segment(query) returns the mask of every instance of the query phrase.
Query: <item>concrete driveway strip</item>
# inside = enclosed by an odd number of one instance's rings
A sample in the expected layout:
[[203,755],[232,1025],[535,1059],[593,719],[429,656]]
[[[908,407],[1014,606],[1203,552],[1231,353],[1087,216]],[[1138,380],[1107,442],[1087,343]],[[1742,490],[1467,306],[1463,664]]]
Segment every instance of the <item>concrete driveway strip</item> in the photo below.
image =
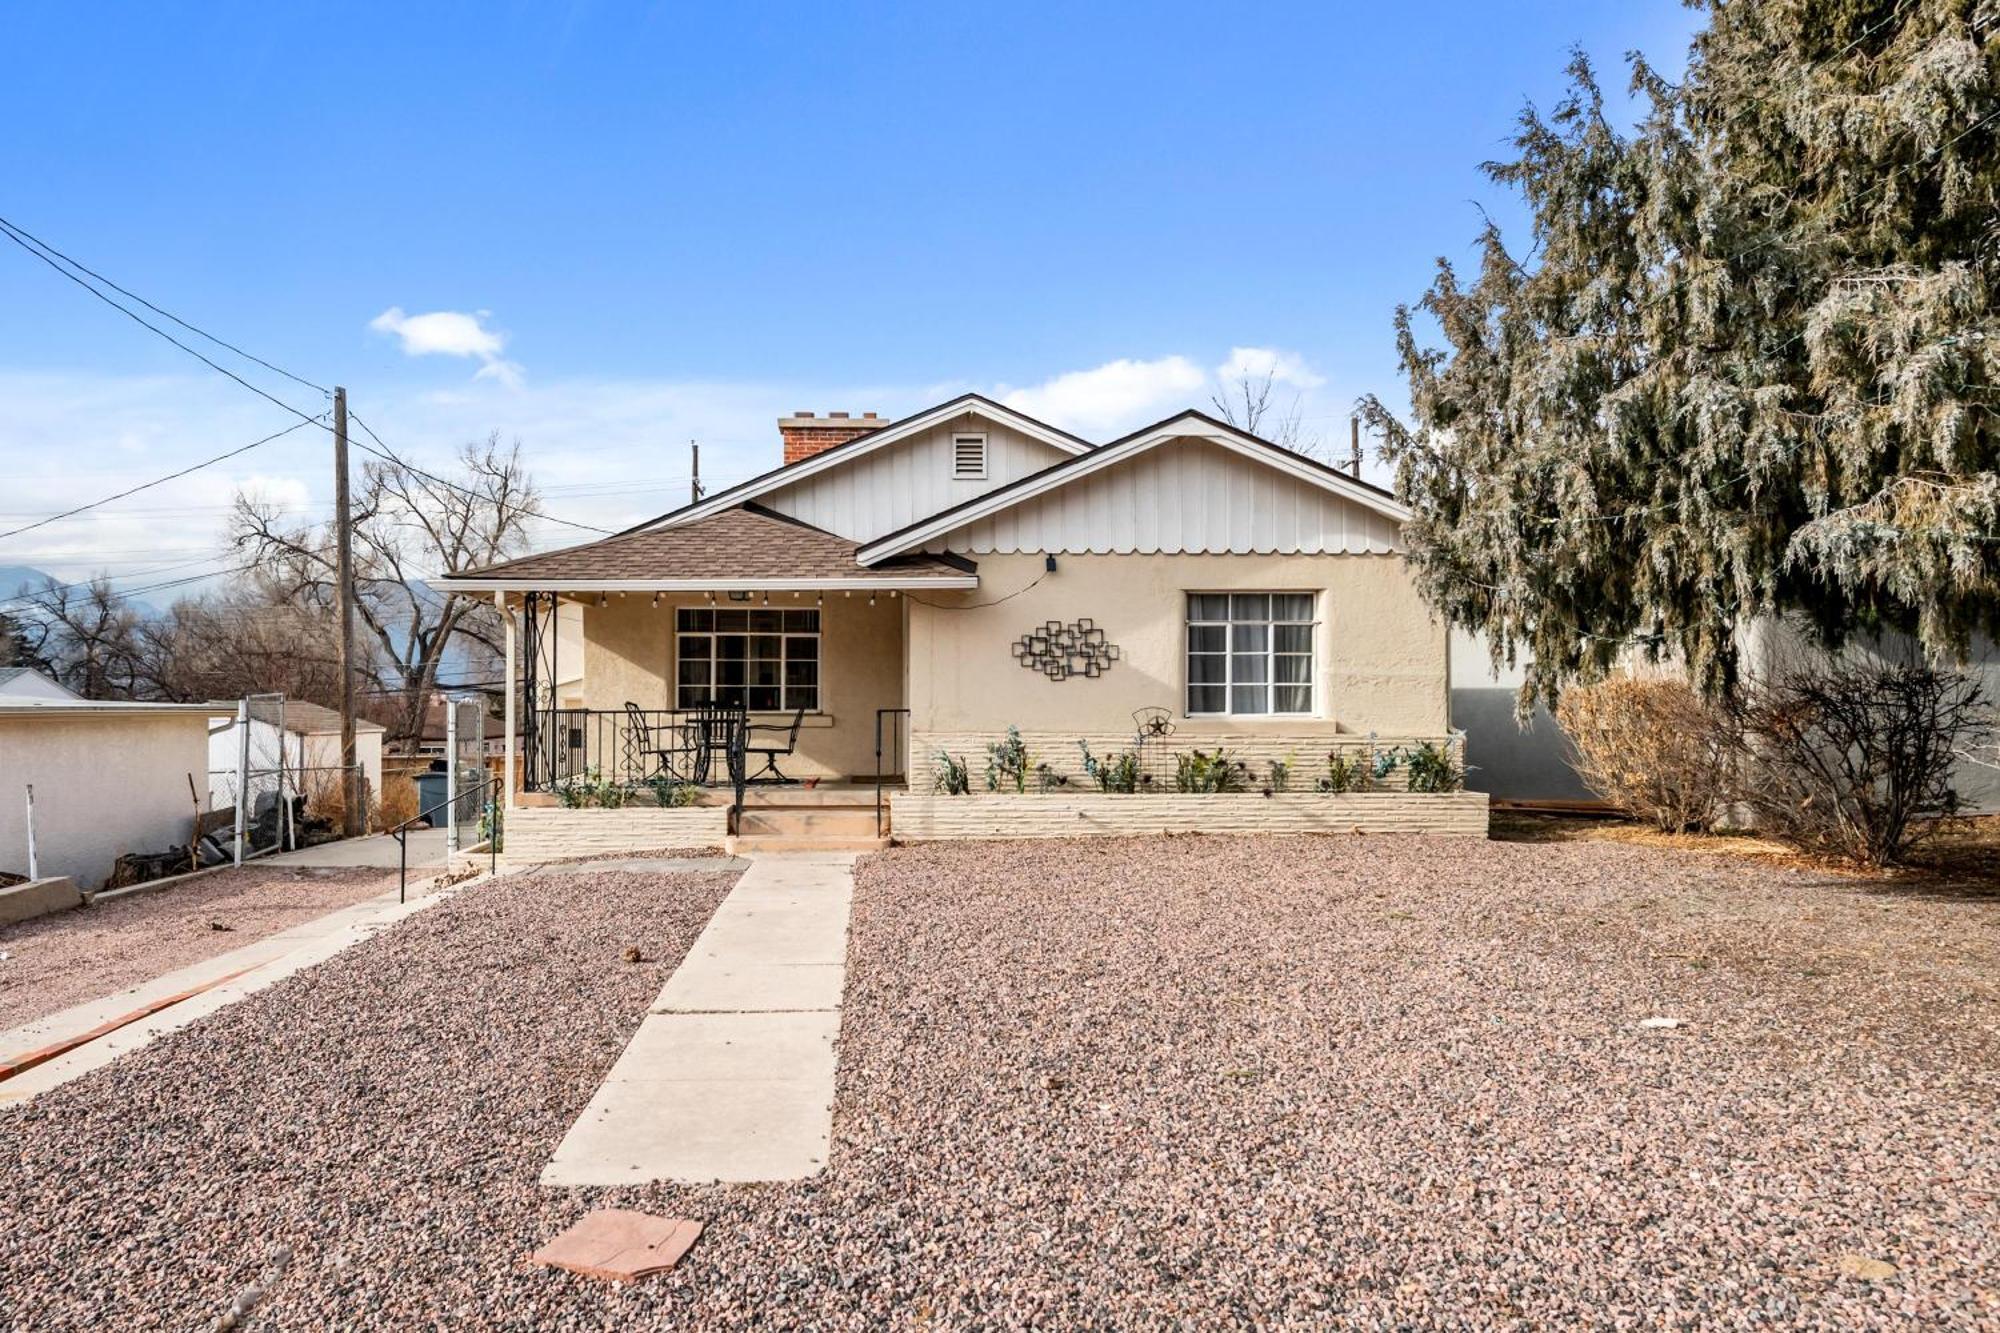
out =
[[697,940],[543,1173],[543,1184],[555,1186],[613,1186],[665,1181],[682,1183],[787,1181],[814,1175],[826,1166],[831,1134],[838,1032],[853,881],[853,853],[758,854]]

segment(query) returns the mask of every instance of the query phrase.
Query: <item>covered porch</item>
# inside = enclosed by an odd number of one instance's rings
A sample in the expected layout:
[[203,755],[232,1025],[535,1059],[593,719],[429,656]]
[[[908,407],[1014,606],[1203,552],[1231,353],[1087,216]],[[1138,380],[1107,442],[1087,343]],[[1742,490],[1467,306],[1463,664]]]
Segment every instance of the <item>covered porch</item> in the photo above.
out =
[[682,526],[639,531],[438,581],[438,587],[493,596],[504,619],[507,785],[514,806],[568,803],[586,786],[641,805],[697,785],[740,808],[752,793],[865,788],[902,783],[908,746],[908,624],[911,601],[931,594],[960,595],[980,585],[969,561],[921,555],[868,568],[856,562],[853,543],[781,515],[747,504]]

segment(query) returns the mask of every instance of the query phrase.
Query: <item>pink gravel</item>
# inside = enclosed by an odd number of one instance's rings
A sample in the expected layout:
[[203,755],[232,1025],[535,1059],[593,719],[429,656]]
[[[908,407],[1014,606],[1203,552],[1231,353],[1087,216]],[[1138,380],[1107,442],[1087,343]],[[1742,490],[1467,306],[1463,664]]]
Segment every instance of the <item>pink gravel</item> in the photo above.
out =
[[0,929],[0,1017],[1,1031],[83,1002],[96,999],[225,952],[394,888],[395,876],[376,869],[338,870],[291,869],[251,864]]
[[[677,959],[726,877],[553,873],[478,890],[0,1121],[0,1283],[37,1327],[184,1326],[213,1321],[254,1281],[253,1327],[703,1328],[732,1326],[1181,1327],[1983,1327],[2000,1317],[2000,904],[1605,843],[1533,845],[1394,838],[1176,839],[903,848],[860,864],[830,1170],[801,1185],[539,1192],[533,1180],[664,975],[604,971],[635,919],[676,923],[645,950]],[[518,1257],[595,1205],[703,1219],[705,1235],[673,1274],[627,1289],[522,1266]],[[702,905],[643,884],[671,879],[677,891],[715,879]]]
[[[274,1328],[459,1328],[512,1321],[508,1310],[555,1279],[522,1259],[588,1210],[577,1198],[540,1189],[537,1175],[736,876],[732,875],[524,875],[473,886],[316,966],[12,1111],[0,1111],[0,1328]],[[620,955],[633,944],[648,961],[629,965]]]

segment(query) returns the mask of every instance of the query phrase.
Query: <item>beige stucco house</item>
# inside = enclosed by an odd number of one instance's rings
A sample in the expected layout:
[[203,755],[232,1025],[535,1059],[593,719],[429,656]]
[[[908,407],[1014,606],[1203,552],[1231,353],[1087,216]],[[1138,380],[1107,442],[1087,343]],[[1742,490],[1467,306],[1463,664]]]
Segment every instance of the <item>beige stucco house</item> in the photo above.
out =
[[[1080,773],[1079,740],[1115,750],[1150,722],[1163,749],[1223,746],[1251,760],[1289,759],[1310,771],[1337,744],[1457,743],[1450,733],[1446,631],[1421,602],[1398,544],[1405,511],[1382,489],[1191,410],[1105,444],[1088,441],[972,393],[898,421],[803,413],[778,421],[784,462],[762,475],[612,537],[439,580],[438,588],[495,597],[512,629],[509,670],[526,704],[507,724],[523,741],[513,786],[531,795],[585,768],[640,779],[674,749],[677,720],[709,701],[746,706],[765,746],[797,742],[776,764],[789,779],[889,779],[927,790],[939,751],[981,764],[985,746],[1015,726],[1038,759],[1068,773]],[[571,649],[547,625],[580,607],[582,642]]]

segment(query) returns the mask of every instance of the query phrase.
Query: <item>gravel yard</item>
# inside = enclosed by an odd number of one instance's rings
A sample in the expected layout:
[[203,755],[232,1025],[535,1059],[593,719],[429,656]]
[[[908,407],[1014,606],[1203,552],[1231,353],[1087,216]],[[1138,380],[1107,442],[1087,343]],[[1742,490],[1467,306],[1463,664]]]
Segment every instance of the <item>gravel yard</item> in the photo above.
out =
[[[735,877],[729,874],[516,876],[474,887],[315,967],[0,1117],[0,1328],[213,1328],[249,1288],[259,1288],[249,1324],[258,1328],[473,1326],[550,1283],[547,1273],[519,1270],[520,1257],[584,1211],[579,1201],[539,1189],[538,1173]],[[640,949],[640,964],[621,960],[628,945]]]
[[379,870],[304,870],[252,864],[87,907],[0,928],[0,1025],[0,1031],[109,994],[238,947],[394,888],[395,876]]
[[[916,847],[862,860],[858,877],[831,1170],[804,1184],[542,1194],[534,1178],[666,971],[612,966],[637,902],[677,905],[646,949],[676,958],[728,881],[714,876],[699,908],[621,873],[560,872],[464,897],[0,1123],[0,1292],[29,1292],[36,1327],[205,1324],[265,1268],[277,1274],[252,1326],[573,1327],[1147,1325],[1974,1327],[2000,1319],[2000,902],[1609,842],[1534,845],[1385,838],[1277,840],[1198,838]],[[595,1203],[705,1219],[709,1228],[676,1273],[630,1289],[522,1266],[519,1256]]]

